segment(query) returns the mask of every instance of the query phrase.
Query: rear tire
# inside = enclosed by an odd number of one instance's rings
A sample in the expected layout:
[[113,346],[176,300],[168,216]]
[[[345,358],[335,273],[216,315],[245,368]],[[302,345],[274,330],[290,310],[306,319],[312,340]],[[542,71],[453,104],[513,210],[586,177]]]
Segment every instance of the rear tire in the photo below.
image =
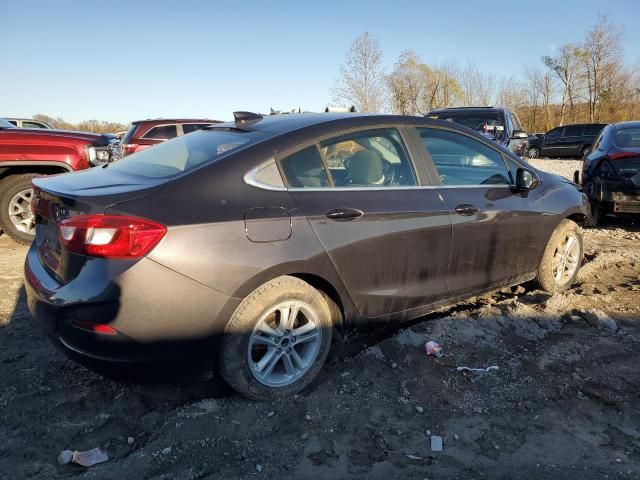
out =
[[242,395],[255,400],[275,400],[297,393],[309,385],[319,373],[327,357],[331,344],[333,323],[331,309],[323,294],[297,277],[280,276],[261,286],[242,301],[227,324],[220,344],[218,363],[220,372],[229,385]]
[[534,159],[539,158],[539,152],[538,148],[534,147],[532,147],[527,150],[527,157],[530,159]]
[[8,235],[17,242],[22,244],[29,245],[35,238],[33,213],[31,211],[31,199],[33,195],[33,191],[31,181],[37,175],[33,174],[23,174],[19,175],[12,175],[2,180],[0,184],[0,228]]
[[591,148],[590,146],[586,146],[582,149],[581,154],[581,159],[585,160],[584,159],[591,153]]
[[550,293],[555,293],[565,291],[574,283],[579,271],[583,256],[583,239],[581,227],[569,219],[563,219],[551,236],[544,252],[537,274],[537,281],[542,288]]

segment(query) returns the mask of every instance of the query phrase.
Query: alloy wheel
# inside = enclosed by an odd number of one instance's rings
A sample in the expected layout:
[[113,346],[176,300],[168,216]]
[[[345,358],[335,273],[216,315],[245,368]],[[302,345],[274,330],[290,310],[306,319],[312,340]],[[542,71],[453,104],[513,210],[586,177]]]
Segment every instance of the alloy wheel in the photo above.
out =
[[10,200],[8,210],[9,218],[16,229],[21,232],[32,235],[35,234],[35,218],[32,211],[32,205],[33,189],[29,188],[17,192]]
[[249,368],[252,374],[257,381],[268,387],[286,387],[298,381],[309,370],[316,360],[322,343],[322,331],[319,316],[310,305],[301,301],[295,300],[281,303],[268,310],[257,323],[250,337],[247,351]]
[[535,148],[530,148],[527,153],[529,159],[534,159],[538,158],[538,150]]
[[572,232],[566,235],[556,248],[553,258],[553,275],[554,279],[558,285],[564,285],[571,281],[579,266],[580,260],[580,245],[579,240],[576,234]]

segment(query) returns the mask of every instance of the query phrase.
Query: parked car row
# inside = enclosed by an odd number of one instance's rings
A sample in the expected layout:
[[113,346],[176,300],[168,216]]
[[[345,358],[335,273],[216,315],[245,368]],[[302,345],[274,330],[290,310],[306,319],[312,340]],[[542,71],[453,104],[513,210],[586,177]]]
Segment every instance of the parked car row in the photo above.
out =
[[566,290],[576,278],[582,257],[581,225],[589,215],[587,198],[565,179],[535,169],[494,139],[453,122],[414,117],[337,113],[264,116],[237,111],[234,122],[215,124],[96,168],[72,174],[33,179],[36,239],[28,251],[25,267],[25,285],[29,308],[51,340],[76,361],[98,370],[115,361],[122,370],[126,364],[155,360],[172,361],[198,354],[242,394],[258,400],[275,399],[301,391],[314,380],[327,357],[332,338],[411,319],[475,294],[534,279],[550,293]]
[[131,153],[216,123],[218,121],[203,119],[163,119],[134,121],[121,142],[116,135],[64,130],[55,130],[46,122],[30,119],[9,118],[0,120],[0,229],[18,242],[28,244],[33,240],[35,232],[34,216],[31,207],[32,191],[31,180],[36,176],[83,170],[115,161]]
[[531,159],[541,157],[557,157],[584,158],[590,153],[593,143],[606,124],[597,124],[580,124],[568,125],[555,128],[544,134],[530,136],[528,142],[527,157]]

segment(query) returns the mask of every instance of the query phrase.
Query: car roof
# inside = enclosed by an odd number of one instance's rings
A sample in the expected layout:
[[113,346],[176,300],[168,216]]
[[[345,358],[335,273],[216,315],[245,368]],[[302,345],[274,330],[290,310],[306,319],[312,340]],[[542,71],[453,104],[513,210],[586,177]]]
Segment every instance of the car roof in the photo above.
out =
[[473,106],[471,107],[451,107],[435,109],[428,113],[427,115],[434,114],[443,113],[466,112],[487,112],[496,113],[502,111],[513,111],[507,107],[480,106]]
[[633,127],[640,127],[640,121],[629,121],[625,122],[618,122],[613,124],[616,129],[622,128]]
[[163,124],[167,124],[190,123],[221,123],[221,121],[217,120],[201,118],[157,118],[155,119],[151,119],[137,120],[130,123],[133,124],[150,123]]
[[[439,124],[443,126],[443,122],[423,117],[385,114],[339,113],[302,113],[271,115],[266,115],[253,120],[249,120],[245,122],[229,122],[221,123],[209,128],[213,129],[220,128],[239,128],[249,131],[263,132],[273,135],[278,135],[301,129],[328,124],[345,128],[381,124],[392,124],[396,123],[411,124]],[[447,122],[447,127],[459,128]]]

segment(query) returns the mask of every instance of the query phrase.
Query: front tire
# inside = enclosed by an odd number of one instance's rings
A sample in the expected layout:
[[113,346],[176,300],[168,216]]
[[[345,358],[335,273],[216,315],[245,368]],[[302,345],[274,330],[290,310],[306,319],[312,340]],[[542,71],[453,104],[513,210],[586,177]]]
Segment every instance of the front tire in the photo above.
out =
[[35,236],[35,222],[33,213],[31,209],[31,202],[33,195],[32,179],[37,175],[33,174],[23,174],[21,175],[12,175],[2,180],[0,184],[0,226],[2,230],[17,242],[22,244],[29,245],[33,240]]
[[224,379],[239,393],[254,400],[273,400],[285,397],[301,391],[311,383],[321,370],[330,349],[333,323],[330,306],[323,295],[307,283],[295,277],[281,276],[261,286],[242,301],[226,326],[219,350],[219,369]]
[[527,157],[530,159],[535,159],[539,157],[539,152],[538,148],[534,147],[532,147],[527,150]]
[[569,219],[563,219],[551,236],[544,252],[537,276],[537,280],[540,286],[549,293],[558,293],[566,290],[575,282],[583,257],[583,237],[581,227]]

